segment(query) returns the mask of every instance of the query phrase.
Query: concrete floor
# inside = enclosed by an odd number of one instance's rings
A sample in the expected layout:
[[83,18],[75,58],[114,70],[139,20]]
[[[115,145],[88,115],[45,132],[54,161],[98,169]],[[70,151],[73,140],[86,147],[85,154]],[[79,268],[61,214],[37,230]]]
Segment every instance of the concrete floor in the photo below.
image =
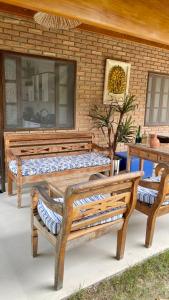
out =
[[52,246],[41,236],[39,240],[39,256],[33,259],[31,256],[30,225],[30,198],[29,193],[25,193],[23,199],[24,208],[20,209],[16,209],[16,196],[9,197],[5,194],[0,194],[0,228],[1,232],[0,237],[0,299],[7,300],[48,300],[57,300],[62,299],[83,287],[86,287],[99,281],[115,274],[151,256],[169,248],[169,233],[168,228],[169,224],[169,220],[168,216],[161,217],[157,223],[154,241],[152,248],[146,249],[144,245],[146,217],[139,213],[135,212],[131,218],[128,232],[125,256],[123,260],[119,261],[115,260],[116,246],[116,233],[106,235],[98,239],[85,242],[79,243],[73,248],[69,248],[66,255],[64,283],[64,288],[57,292],[53,290],[54,268],[54,259]]

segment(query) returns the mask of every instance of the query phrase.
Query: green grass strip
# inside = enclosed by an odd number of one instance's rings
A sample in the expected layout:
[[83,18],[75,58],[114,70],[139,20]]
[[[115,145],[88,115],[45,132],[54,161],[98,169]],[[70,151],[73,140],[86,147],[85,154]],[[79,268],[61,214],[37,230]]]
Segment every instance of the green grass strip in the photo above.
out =
[[110,278],[88,288],[80,291],[68,298],[70,300],[121,300],[154,300],[162,298],[169,299],[169,250],[157,256],[155,256],[147,260],[142,263],[130,268],[119,275],[114,276]]

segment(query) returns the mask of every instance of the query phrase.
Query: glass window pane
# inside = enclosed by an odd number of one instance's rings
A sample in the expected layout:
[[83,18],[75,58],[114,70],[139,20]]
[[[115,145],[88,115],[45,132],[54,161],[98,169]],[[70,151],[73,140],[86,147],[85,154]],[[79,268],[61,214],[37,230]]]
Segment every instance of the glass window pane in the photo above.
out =
[[59,89],[59,104],[65,104],[63,105],[67,104],[68,99],[67,94],[67,88],[64,86],[60,86]]
[[157,122],[158,118],[158,109],[155,108],[153,112],[153,116],[152,120],[153,118],[153,123],[156,122]]
[[5,79],[8,80],[16,80],[16,60],[11,58],[7,58],[6,60],[5,58]]
[[147,99],[147,107],[150,107],[151,94],[149,93],[148,92]]
[[59,110],[59,124],[62,125],[66,125],[67,121],[67,107],[60,107]]
[[160,98],[160,94],[158,93],[156,93],[154,97],[154,107],[159,107]]
[[166,122],[167,120],[166,121],[167,113],[167,109],[162,109],[161,112],[161,122]]
[[68,70],[67,66],[63,65],[65,66],[61,65],[63,66],[59,66],[59,83],[62,84],[67,84]]
[[[12,55],[12,61],[10,55],[6,55],[4,64],[5,70],[5,78],[9,78],[9,62],[11,63],[10,67],[13,73],[17,70],[17,74],[15,74],[15,82],[5,81],[6,99],[6,103],[16,103],[13,119],[10,124],[8,119],[6,122],[7,127],[20,128],[61,128],[63,127],[72,128],[74,124],[74,99],[75,91],[74,87],[75,75],[75,66],[73,62],[41,58],[37,58],[21,55]],[[7,106],[7,111],[6,118],[10,119],[11,111],[11,107]],[[13,63],[14,60],[15,66]]]
[[168,93],[169,91],[169,78],[165,78],[164,81],[164,93]]
[[16,126],[17,124],[17,107],[18,106],[14,105],[7,104],[6,107],[6,124],[12,126]]
[[17,103],[17,94],[16,87],[16,83],[11,82],[7,82],[5,85],[5,90],[6,102],[9,103]]
[[155,92],[160,92],[161,88],[161,84],[162,78],[160,77],[156,77],[155,84]]
[[166,108],[168,104],[168,94],[164,94],[163,96],[162,107],[165,107]]

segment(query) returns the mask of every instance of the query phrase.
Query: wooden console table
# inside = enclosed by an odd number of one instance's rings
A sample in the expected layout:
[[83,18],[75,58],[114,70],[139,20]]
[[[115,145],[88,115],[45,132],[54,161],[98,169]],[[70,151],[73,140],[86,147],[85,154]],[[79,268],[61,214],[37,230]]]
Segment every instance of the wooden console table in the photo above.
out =
[[131,157],[134,156],[140,158],[140,170],[143,170],[143,167],[144,159],[154,161],[152,162],[161,163],[168,163],[169,165],[169,147],[163,145],[157,148],[152,148],[149,146],[141,144],[127,144],[128,148],[127,167],[127,171],[130,171]]

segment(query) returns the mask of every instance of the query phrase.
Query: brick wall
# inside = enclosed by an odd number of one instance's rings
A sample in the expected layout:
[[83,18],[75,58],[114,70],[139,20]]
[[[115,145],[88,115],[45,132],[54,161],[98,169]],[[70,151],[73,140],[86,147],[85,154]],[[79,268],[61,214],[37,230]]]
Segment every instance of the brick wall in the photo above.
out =
[[[14,16],[0,13],[0,49],[9,50],[24,53],[48,56],[59,58],[77,60],[76,120],[76,130],[89,130],[92,126],[92,122],[88,116],[89,110],[94,102],[102,106],[104,78],[105,59],[108,58],[125,61],[131,63],[130,92],[135,95],[138,103],[138,108],[133,115],[136,125],[144,125],[144,119],[147,81],[148,71],[155,71],[169,73],[169,51],[129,41],[117,39],[104,35],[80,30],[62,31],[51,31],[45,30],[31,20],[23,19]],[[161,133],[168,133],[169,126],[161,126],[159,127],[150,127],[146,128],[147,132],[152,132],[157,131]],[[103,143],[103,138],[101,133],[97,133],[96,136],[100,143]]]

